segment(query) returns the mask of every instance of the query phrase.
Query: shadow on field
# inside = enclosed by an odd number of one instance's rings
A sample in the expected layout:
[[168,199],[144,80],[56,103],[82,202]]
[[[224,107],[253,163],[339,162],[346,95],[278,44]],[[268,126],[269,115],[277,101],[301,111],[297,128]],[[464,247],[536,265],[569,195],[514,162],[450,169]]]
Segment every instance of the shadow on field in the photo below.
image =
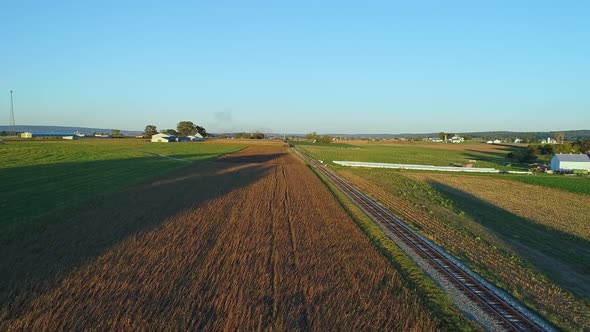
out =
[[222,162],[237,163],[268,163],[282,158],[288,155],[288,153],[259,154],[246,155],[242,155],[238,153],[239,154],[229,154],[216,159],[216,161]]
[[515,251],[532,262],[535,266],[549,275],[553,275],[562,287],[569,289],[586,298],[590,297],[590,242],[577,236],[540,224],[531,221],[496,206],[471,194],[437,181],[430,180],[429,184],[440,191],[445,197],[453,201],[456,207],[465,212],[469,217],[501,238]]
[[508,152],[513,152],[521,148],[507,149],[501,149],[506,152],[501,152],[483,151],[471,149],[466,149],[463,155],[467,157],[500,164],[506,164],[511,162],[507,157]]
[[[0,224],[0,242],[3,235],[7,230],[15,225],[21,225],[52,211],[65,208],[102,194],[108,193],[137,183],[144,180],[190,164],[183,161],[177,161],[158,156],[149,156],[145,157],[77,162],[57,163],[7,168],[0,169],[0,209],[1,213]],[[203,160],[218,156],[218,152],[207,154],[181,154],[171,155],[172,158],[185,159],[198,157]]]
[[[12,316],[37,294],[41,294],[55,285],[63,275],[96,258],[106,250],[129,237],[156,228],[180,213],[254,182],[268,174],[272,167],[266,164],[246,164],[239,167],[230,163],[213,162],[206,161],[191,164],[113,194],[88,201],[82,206],[36,220],[21,227],[13,227],[9,230],[4,230],[0,236],[0,322],[7,316]],[[121,160],[101,161],[99,166],[121,170]],[[273,157],[254,156],[253,159],[272,161]],[[50,166],[63,168],[69,165],[61,165]],[[40,192],[44,195],[51,195],[51,192]],[[84,168],[83,163],[76,166]]]

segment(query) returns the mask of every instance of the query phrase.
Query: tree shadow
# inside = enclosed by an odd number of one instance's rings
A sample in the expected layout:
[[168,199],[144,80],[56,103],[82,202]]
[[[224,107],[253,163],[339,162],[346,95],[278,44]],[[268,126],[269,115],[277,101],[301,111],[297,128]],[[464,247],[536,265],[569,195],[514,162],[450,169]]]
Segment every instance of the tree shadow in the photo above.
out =
[[216,159],[216,161],[220,162],[235,163],[268,163],[273,161],[278,160],[288,155],[288,153],[274,153],[272,154],[254,154],[250,155],[248,154],[244,155],[240,154],[232,154],[226,155]]
[[478,160],[488,162],[495,164],[504,166],[511,165],[516,168],[520,168],[524,170],[528,169],[528,166],[524,164],[519,164],[515,165],[515,163],[508,159],[507,154],[518,150],[523,148],[517,147],[508,147],[506,148],[500,149],[507,152],[502,152],[482,151],[471,149],[466,149],[462,155],[469,159]]
[[551,276],[563,287],[587,298],[590,294],[590,241],[545,225],[540,224],[514,214],[464,191],[437,181],[432,180],[427,182],[448,199],[452,200],[455,206],[466,213],[470,218],[495,234],[515,251],[534,264],[538,269]]
[[[15,304],[15,299],[22,293],[35,293],[40,294],[54,286],[63,275],[97,257],[110,248],[130,237],[156,228],[182,212],[196,207],[239,188],[244,187],[267,175],[273,166],[266,164],[245,164],[238,167],[233,163],[204,161],[191,164],[111,194],[96,197],[75,208],[66,209],[8,229],[4,229],[0,237],[0,321],[22,308],[23,303]],[[127,163],[119,160],[93,162],[93,170],[97,166],[118,169]],[[45,171],[68,169],[74,166],[83,167],[84,163],[64,163],[60,164],[46,165]],[[269,160],[274,159],[260,156],[252,159]],[[46,191],[43,195],[52,195]]]

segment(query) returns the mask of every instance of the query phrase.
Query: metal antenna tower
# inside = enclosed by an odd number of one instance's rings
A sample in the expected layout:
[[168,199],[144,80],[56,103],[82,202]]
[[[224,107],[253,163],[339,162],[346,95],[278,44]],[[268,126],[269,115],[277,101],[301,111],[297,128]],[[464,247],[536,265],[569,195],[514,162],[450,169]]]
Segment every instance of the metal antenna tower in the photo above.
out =
[[13,92],[14,91],[10,90],[10,98],[11,102],[10,113],[10,124],[12,128],[14,136],[15,134],[16,136],[16,128],[14,112],[13,101]]

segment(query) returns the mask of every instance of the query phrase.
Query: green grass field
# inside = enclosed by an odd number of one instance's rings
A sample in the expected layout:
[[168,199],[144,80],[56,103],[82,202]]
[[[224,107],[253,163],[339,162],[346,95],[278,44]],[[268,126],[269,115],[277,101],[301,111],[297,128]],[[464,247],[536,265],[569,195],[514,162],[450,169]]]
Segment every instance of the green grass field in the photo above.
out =
[[[109,140],[88,139],[76,141],[10,141],[0,146],[0,210],[2,214],[0,221],[0,227],[28,221],[47,213],[76,205],[98,195],[109,193],[190,163],[208,159],[244,148],[239,145],[200,143],[179,143],[159,144],[134,140]],[[176,160],[167,157],[182,159]]]
[[511,175],[506,178],[515,181],[517,181],[529,184],[558,189],[583,194],[590,195],[590,177],[574,177],[558,175],[541,174],[533,176]]
[[[467,143],[449,146],[440,144],[440,148],[432,144],[357,144],[335,143],[323,144],[303,142],[291,142],[316,159],[330,163],[335,160],[415,164],[446,166],[454,164],[461,164],[471,160],[477,160],[476,167],[491,167],[502,170],[528,170],[526,165],[510,165],[510,161],[506,157],[507,153],[519,147],[501,146],[494,146],[478,143]],[[573,177],[557,175],[539,174],[533,176],[527,175],[501,174],[475,174],[461,173],[461,176],[491,176],[534,185],[590,195],[590,177]]]
[[330,162],[335,160],[413,164],[447,166],[455,164],[463,164],[471,160],[476,160],[476,167],[492,167],[500,169],[521,169],[526,166],[519,166],[507,167],[510,163],[505,154],[519,148],[506,146],[494,146],[493,148],[486,144],[476,143],[466,143],[459,145],[440,144],[440,149],[431,144],[353,144],[336,143],[324,144],[314,144],[303,142],[293,142],[314,158]]

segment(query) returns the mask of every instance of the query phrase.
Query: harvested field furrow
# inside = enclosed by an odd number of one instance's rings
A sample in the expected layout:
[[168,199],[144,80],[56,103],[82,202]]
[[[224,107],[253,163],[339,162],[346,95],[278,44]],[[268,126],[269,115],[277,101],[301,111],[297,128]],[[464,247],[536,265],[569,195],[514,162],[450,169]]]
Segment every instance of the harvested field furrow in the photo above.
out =
[[4,254],[0,259],[0,330],[85,330],[360,330],[435,330],[441,328],[415,293],[407,287],[399,275],[377,251],[312,172],[282,145],[258,145],[231,155],[227,155],[217,161],[186,168],[97,201],[69,216],[63,216],[37,223],[43,226],[16,233],[14,239],[0,241],[0,248]]

